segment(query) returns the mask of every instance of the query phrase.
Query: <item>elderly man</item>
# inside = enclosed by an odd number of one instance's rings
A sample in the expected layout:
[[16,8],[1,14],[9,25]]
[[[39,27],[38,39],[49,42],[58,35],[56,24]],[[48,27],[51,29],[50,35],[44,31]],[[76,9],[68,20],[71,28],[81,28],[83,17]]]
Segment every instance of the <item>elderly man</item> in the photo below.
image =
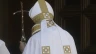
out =
[[33,23],[37,23],[32,27],[32,36],[29,40],[23,52],[23,54],[77,54],[77,52],[73,37],[66,31],[64,30],[53,21],[54,15],[53,9],[52,9],[51,5],[47,2],[43,0],[38,0],[32,8],[30,9],[29,14],[30,18],[35,22]]

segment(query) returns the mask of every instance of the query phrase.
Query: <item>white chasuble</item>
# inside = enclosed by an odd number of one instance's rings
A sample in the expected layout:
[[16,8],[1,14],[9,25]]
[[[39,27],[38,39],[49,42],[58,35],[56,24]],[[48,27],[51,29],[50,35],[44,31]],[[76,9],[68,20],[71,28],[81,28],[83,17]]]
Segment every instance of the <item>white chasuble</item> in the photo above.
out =
[[77,52],[74,40],[72,36],[66,31],[64,30],[60,27],[53,21],[54,15],[53,9],[52,9],[51,5],[47,2],[43,0],[38,0],[35,4],[30,10],[29,13],[29,17],[33,20],[35,24],[32,28],[32,35],[29,40],[23,52],[23,54],[77,54]]
[[[24,54],[77,54],[77,52],[76,48],[75,43],[72,36],[66,31],[62,29],[57,25],[55,26],[53,26],[46,29],[44,25],[43,27],[44,27],[42,30],[42,25],[41,27],[41,31],[38,32],[31,37],[28,42],[23,53]],[[43,25],[41,24],[45,25],[43,23],[40,24]]]

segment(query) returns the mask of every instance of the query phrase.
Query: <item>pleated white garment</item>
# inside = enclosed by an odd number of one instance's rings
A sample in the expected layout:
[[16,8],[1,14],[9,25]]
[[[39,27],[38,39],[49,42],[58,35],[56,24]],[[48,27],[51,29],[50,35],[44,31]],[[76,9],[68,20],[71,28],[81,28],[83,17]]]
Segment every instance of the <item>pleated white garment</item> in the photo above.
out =
[[[32,36],[29,40],[24,50],[23,54],[77,54],[77,52],[74,40],[72,36],[66,31],[62,29],[62,28],[55,24],[57,26],[54,26],[47,28],[46,20],[43,20],[41,23],[41,31],[40,31]],[[42,47],[46,48],[47,49],[42,50],[44,49]],[[48,47],[50,48],[48,50],[47,46]]]
[[0,41],[0,54],[10,54],[6,46],[5,47],[5,43],[1,40]]

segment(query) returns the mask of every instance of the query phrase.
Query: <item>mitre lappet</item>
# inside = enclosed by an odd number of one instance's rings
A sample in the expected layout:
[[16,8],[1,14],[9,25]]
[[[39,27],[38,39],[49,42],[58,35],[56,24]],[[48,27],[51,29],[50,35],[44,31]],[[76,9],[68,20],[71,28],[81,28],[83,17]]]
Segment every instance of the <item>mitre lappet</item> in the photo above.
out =
[[66,31],[64,30],[53,21],[54,15],[53,9],[52,8],[50,4],[46,1],[42,0],[38,0],[32,8],[30,9],[29,14],[30,17],[35,24],[32,28],[32,35],[28,41],[28,42],[23,52],[23,54],[77,54],[77,52],[74,40],[72,36]]

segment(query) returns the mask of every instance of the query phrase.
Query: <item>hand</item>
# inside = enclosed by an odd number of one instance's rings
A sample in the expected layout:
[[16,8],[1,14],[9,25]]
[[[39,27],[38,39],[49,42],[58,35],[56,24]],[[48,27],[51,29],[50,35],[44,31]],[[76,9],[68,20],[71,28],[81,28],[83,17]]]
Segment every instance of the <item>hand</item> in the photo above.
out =
[[24,49],[26,45],[26,43],[25,42],[20,41],[20,45],[19,48],[22,53]]

